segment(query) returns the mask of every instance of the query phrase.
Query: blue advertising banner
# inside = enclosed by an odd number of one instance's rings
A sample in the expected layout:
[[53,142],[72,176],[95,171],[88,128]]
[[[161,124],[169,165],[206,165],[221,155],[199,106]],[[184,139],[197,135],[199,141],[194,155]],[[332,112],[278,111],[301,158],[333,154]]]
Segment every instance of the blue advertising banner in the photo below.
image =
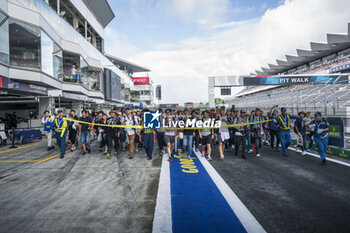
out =
[[339,66],[329,69],[329,73],[334,73],[346,70],[350,70],[350,63],[346,64],[345,64],[341,66]]
[[341,83],[348,82],[348,76],[346,75],[285,75],[281,76],[277,75],[269,75],[267,76],[244,77],[243,78],[243,85],[249,85],[247,86],[256,85],[281,85],[302,84],[313,83],[317,84],[332,83],[337,79],[337,83]]

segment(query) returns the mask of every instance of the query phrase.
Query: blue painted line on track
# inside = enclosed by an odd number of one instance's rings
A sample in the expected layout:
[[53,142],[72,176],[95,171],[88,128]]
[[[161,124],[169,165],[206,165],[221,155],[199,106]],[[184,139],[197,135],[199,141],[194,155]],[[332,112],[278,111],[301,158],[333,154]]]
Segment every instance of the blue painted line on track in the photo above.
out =
[[170,164],[171,205],[172,207],[172,224],[174,233],[187,232],[185,233],[200,232],[218,232],[222,233],[229,232],[235,232],[239,233],[247,232],[240,221],[227,202],[206,170],[193,152],[192,156],[194,164],[188,166],[199,171],[196,173],[187,173],[182,170],[190,170],[191,168],[183,168],[181,162],[188,163],[189,159],[180,160],[179,155],[175,156]]

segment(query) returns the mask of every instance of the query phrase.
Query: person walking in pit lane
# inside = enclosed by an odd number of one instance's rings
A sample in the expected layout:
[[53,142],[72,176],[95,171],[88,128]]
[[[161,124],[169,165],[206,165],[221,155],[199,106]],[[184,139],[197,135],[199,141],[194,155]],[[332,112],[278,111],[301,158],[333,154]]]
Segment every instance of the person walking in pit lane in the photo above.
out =
[[[172,129],[166,129],[164,135],[164,139],[167,146],[167,150],[169,158],[168,160],[169,162],[172,161],[175,142],[176,130]],[[175,127],[176,121],[175,116],[171,115],[171,111],[170,109],[166,109],[165,111],[166,115],[164,118],[164,127],[172,128]]]
[[91,136],[89,127],[89,123],[92,123],[92,118],[86,113],[89,113],[85,110],[82,110],[82,117],[78,120],[86,123],[79,123],[79,135],[81,142],[82,144],[83,142],[83,150],[82,155],[84,155],[88,152],[89,153],[91,153],[90,144],[90,136]]
[[[127,145],[126,141],[127,133],[125,129],[126,128],[120,128],[119,131],[120,136],[119,139],[120,137],[121,149],[123,151],[125,151]],[[124,122],[124,117],[122,112],[118,112],[117,115],[118,118],[121,123]]]
[[[78,134],[79,123],[72,121],[71,122],[71,127],[74,123],[75,127],[75,132],[72,134],[76,133],[75,134],[75,139],[73,139],[73,134],[72,137],[69,138],[73,140],[74,140],[74,144],[73,141],[72,142],[71,140],[72,144],[71,150],[74,151],[78,146],[79,141],[77,136]],[[78,116],[76,115],[76,111],[72,109],[70,112],[70,116],[71,115],[73,120],[79,120]]]
[[240,126],[233,127],[236,129],[235,132],[235,154],[237,157],[240,144],[242,147],[242,158],[245,159],[246,159],[245,152],[246,146],[247,134],[248,128],[247,130],[247,125],[243,125],[246,124],[248,122],[246,117],[246,113],[245,110],[241,110],[240,113],[240,115],[234,119],[233,124],[240,125]]
[[[108,147],[107,134],[106,134],[109,127],[104,125],[107,125],[107,122],[108,118],[106,114],[103,114],[100,123],[101,124],[103,124],[98,127],[99,135],[98,139],[100,136],[101,138],[99,150],[101,153],[104,148],[104,154],[107,155],[108,151]],[[105,126],[102,126],[103,125]]]
[[287,109],[284,107],[282,107],[281,109],[281,113],[277,118],[279,123],[280,137],[282,149],[282,152],[284,156],[287,156],[287,150],[291,143],[291,136],[290,132],[291,126],[291,119],[298,119],[303,120],[299,117],[293,116],[289,114],[287,114]]
[[163,120],[163,113],[162,109],[158,109],[158,111],[161,115],[161,129],[157,129],[156,131],[158,144],[159,150],[160,155],[163,155],[165,146],[166,146],[164,141],[164,137]]
[[[193,141],[195,134],[193,129],[184,129],[183,132],[183,154],[183,158],[186,158],[186,154],[188,159],[191,159],[193,145]],[[181,119],[186,123],[189,119],[191,121],[196,118],[193,118],[190,114],[189,116],[189,112],[186,108],[184,111],[184,117]]]
[[[200,142],[199,135],[199,130],[193,130],[193,142],[195,149],[196,152],[200,151],[199,150],[199,140]],[[192,121],[194,118],[195,122],[199,121],[199,117],[198,119],[196,110],[192,110],[191,115]]]
[[[219,128],[218,140],[219,142],[219,148],[220,158],[224,160],[224,156],[225,146],[226,141],[230,139],[229,131],[227,127],[221,127],[223,128]],[[221,126],[229,125],[231,123],[229,123],[225,114],[225,108],[223,107],[221,107],[219,111],[219,115],[218,120],[221,121]]]
[[[275,152],[279,152],[280,137],[279,134],[279,126],[277,116],[278,118],[278,110],[276,109],[277,105],[275,105],[271,108],[270,113],[270,115],[268,124],[270,136],[270,145],[271,149],[277,151]],[[274,145],[275,140],[276,138],[276,145]]]
[[313,115],[315,116],[315,120],[311,122],[311,126],[309,127],[313,128],[314,138],[316,144],[318,149],[318,152],[322,160],[322,165],[325,166],[326,164],[326,152],[328,145],[328,136],[330,128],[330,126],[327,120],[323,118],[321,113],[317,112]]
[[60,152],[60,157],[58,158],[62,159],[64,158],[65,150],[66,138],[67,134],[67,130],[68,124],[66,119],[64,119],[63,114],[63,110],[59,109],[58,112],[58,117],[56,117],[54,121],[54,125],[55,135],[57,140],[57,144],[59,148]]
[[[248,150],[248,154],[252,153],[254,151],[253,149],[253,145],[251,144],[255,143],[253,141],[252,134],[251,130],[248,130],[248,144],[247,148]],[[250,116],[249,114],[248,121],[251,122],[252,122],[252,120],[255,115],[255,110],[252,110]],[[251,127],[250,125],[249,128]]]
[[[199,136],[201,140],[202,148],[202,157],[205,157],[205,149],[207,153],[207,160],[210,161],[212,160],[211,155],[211,148],[212,140],[214,137],[214,129],[203,129],[199,130]],[[212,121],[211,120],[211,118],[209,118],[209,113],[206,109],[202,114],[203,114],[203,123]]]
[[74,120],[75,120],[72,114],[70,114],[68,118],[72,121],[69,121],[68,124],[68,129],[69,135],[68,137],[71,143],[71,151],[74,151],[76,148],[76,143],[77,131],[78,123],[73,121]]
[[55,117],[50,115],[50,112],[47,110],[45,110],[44,113],[44,117],[42,118],[42,122],[41,122],[44,127],[44,131],[47,137],[47,145],[48,145],[47,149],[48,151],[55,148],[54,147],[52,144],[52,136],[54,127],[54,121]]
[[[134,140],[135,148],[135,152],[138,152],[138,148],[141,148],[142,143],[141,130],[139,129],[134,129],[135,133],[135,142]],[[133,120],[135,123],[135,125],[140,125],[141,119],[137,114],[138,112],[136,110],[132,110],[131,112]]]
[[[148,160],[152,160],[153,149],[154,145],[154,134],[155,130],[153,129],[143,129],[143,138],[144,146]],[[146,112],[147,112],[151,111],[148,109],[143,110]]]
[[304,117],[305,119],[305,114],[304,112],[300,112],[299,111],[298,116],[303,119],[302,120],[298,119],[295,121],[294,126],[294,130],[295,132],[298,136],[298,144],[300,144],[300,150],[301,148],[302,155],[306,155],[307,150],[306,147],[306,127]]
[[[106,156],[107,158],[111,159],[112,157],[111,155],[113,147],[113,143],[114,143],[114,147],[115,153],[114,151],[114,155],[116,158],[118,154],[119,142],[119,136],[120,136],[119,132],[119,128],[115,127],[108,127],[106,130],[107,143],[108,149]],[[110,115],[111,117],[107,119],[107,124],[111,126],[117,125],[121,125],[121,123],[118,117],[117,118],[117,114],[116,110],[111,110]]]
[[259,107],[258,109],[257,107],[255,111],[255,116],[252,117],[251,120],[252,123],[257,122],[257,123],[251,125],[251,134],[252,140],[255,144],[256,153],[256,157],[259,158],[261,157],[260,152],[260,151],[262,147],[262,143],[264,135],[264,131],[263,124],[264,118],[261,116]]
[[[129,142],[129,146],[128,151],[129,159],[134,159],[135,147],[136,128],[126,128],[127,138],[128,136]],[[138,126],[138,123],[131,113],[131,109],[130,108],[126,108],[125,112],[126,114],[124,118],[124,125],[129,126]]]
[[305,117],[306,133],[306,139],[308,142],[308,151],[310,152],[314,152],[313,147],[313,133],[311,129],[310,129],[308,125],[310,125],[312,121],[311,117],[309,116],[311,115],[310,111],[308,111],[304,114],[306,115]]
[[[228,152],[232,152],[235,144],[235,133],[236,129],[234,127],[230,127],[229,130],[230,139],[227,142],[225,147],[226,147],[225,151]],[[226,116],[229,123],[229,124],[233,124],[233,122],[236,117],[234,117],[234,111],[231,111],[229,108],[226,112]]]
[[[216,112],[214,108],[210,109],[209,119],[210,117],[214,123],[215,123],[217,116]],[[214,129],[214,136],[212,142],[212,146],[210,147],[215,148],[216,148],[216,144],[217,138],[218,129]]]

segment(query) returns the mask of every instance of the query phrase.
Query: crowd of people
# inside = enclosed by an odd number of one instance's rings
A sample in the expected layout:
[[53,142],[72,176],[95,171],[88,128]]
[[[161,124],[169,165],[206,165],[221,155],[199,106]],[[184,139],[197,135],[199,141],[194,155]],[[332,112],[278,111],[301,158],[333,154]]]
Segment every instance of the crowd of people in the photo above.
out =
[[[51,137],[55,134],[60,151],[60,158],[64,157],[67,136],[70,142],[72,151],[77,150],[79,141],[82,145],[82,154],[91,153],[90,143],[93,138],[97,139],[99,145],[97,149],[109,159],[128,149],[128,157],[132,160],[139,148],[144,148],[148,159],[152,159],[154,143],[158,142],[159,151],[161,155],[167,154],[171,162],[177,149],[181,148],[184,158],[192,159],[192,150],[199,152],[210,161],[212,160],[212,149],[218,149],[220,158],[224,159],[225,153],[231,152],[238,156],[239,150],[242,158],[247,159],[246,154],[254,152],[257,158],[261,158],[261,151],[264,144],[271,147],[273,151],[282,152],[282,156],[287,156],[287,150],[291,143],[291,129],[298,135],[297,145],[303,155],[308,151],[313,152],[313,142],[316,143],[323,165],[326,165],[326,152],[328,144],[329,123],[323,118],[321,112],[316,112],[312,121],[310,112],[299,112],[298,116],[289,115],[286,108],[282,107],[279,113],[278,106],[274,105],[266,115],[259,107],[247,113],[244,109],[227,109],[220,107],[205,110],[184,108],[183,110],[175,109],[154,109],[160,113],[161,123],[161,129],[144,129],[142,120],[143,112],[149,112],[149,109],[135,110],[128,108],[121,110],[112,110],[107,113],[102,111],[91,113],[86,110],[82,110],[79,118],[73,109],[67,118],[63,117],[63,111],[58,109],[57,116],[52,116],[46,110],[41,122],[48,137],[48,150],[53,149]],[[210,121],[221,122],[221,128],[201,128],[189,129],[180,127],[176,122],[188,120],[205,122]],[[292,126],[292,119],[296,120]]]

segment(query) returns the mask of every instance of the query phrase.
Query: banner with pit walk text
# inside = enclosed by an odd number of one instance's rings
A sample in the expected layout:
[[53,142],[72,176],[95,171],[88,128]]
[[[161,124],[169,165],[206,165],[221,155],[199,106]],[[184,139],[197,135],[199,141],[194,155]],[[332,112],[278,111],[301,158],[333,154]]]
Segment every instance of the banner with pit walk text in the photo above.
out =
[[247,86],[262,85],[281,85],[302,84],[306,84],[310,83],[317,84],[324,84],[326,83],[331,84],[335,82],[336,80],[336,83],[347,83],[349,82],[348,77],[348,75],[280,75],[282,76],[276,75],[266,75],[262,76],[248,77],[243,77],[243,85]]

